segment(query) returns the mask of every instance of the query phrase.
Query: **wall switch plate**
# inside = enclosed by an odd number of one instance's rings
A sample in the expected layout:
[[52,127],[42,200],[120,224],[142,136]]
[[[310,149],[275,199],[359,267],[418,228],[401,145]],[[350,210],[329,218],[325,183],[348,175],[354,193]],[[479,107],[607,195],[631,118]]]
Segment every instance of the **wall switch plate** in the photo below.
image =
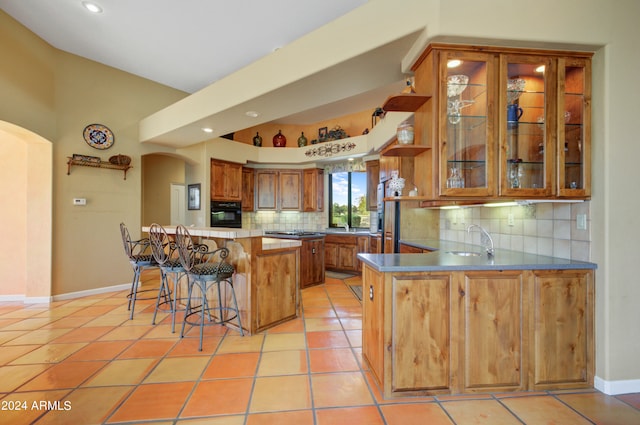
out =
[[85,206],[87,202],[86,198],[73,198],[73,205],[80,206]]
[[577,214],[576,217],[576,228],[579,230],[585,230],[587,229],[587,225],[586,214]]
[[515,224],[515,220],[514,215],[513,213],[509,213],[507,219],[507,221],[509,226],[514,226]]

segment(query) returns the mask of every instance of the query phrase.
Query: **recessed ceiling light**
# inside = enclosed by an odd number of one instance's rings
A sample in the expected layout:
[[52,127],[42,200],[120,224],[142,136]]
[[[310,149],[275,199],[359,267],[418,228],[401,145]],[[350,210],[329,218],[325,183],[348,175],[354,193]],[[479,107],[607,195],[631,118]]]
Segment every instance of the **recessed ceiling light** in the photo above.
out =
[[102,12],[102,8],[96,4],[91,2],[85,1],[83,1],[82,4],[86,9],[93,13],[100,13]]
[[248,111],[244,114],[246,114],[246,116],[254,118],[259,116],[259,113],[255,111]]
[[206,128],[202,128],[202,132],[203,131],[206,133],[212,133],[213,131],[213,129],[212,128],[204,127]]
[[447,67],[450,68],[454,68],[459,66],[463,63],[462,62],[461,60],[454,59],[456,60],[449,60],[447,63]]

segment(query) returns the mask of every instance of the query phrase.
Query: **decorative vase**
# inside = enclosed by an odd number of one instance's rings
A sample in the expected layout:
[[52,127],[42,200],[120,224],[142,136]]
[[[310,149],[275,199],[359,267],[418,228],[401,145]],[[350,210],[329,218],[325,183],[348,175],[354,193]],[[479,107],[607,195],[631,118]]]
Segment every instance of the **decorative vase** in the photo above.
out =
[[276,134],[273,138],[273,146],[276,147],[285,147],[286,145],[286,138],[281,132],[281,130],[279,130],[278,134]]
[[402,123],[397,126],[397,139],[399,144],[414,144],[414,128],[412,124],[405,122]]
[[307,139],[304,135],[304,132],[301,132],[301,136],[299,137],[297,141],[299,147],[303,147],[307,145]]
[[405,179],[398,176],[397,172],[395,171],[393,172],[392,173],[392,177],[389,182],[389,189],[391,192],[393,197],[394,196],[402,196],[402,192],[404,188],[405,184]]
[[257,131],[256,136],[253,137],[253,145],[259,147],[263,146],[262,145],[262,138],[259,134]]

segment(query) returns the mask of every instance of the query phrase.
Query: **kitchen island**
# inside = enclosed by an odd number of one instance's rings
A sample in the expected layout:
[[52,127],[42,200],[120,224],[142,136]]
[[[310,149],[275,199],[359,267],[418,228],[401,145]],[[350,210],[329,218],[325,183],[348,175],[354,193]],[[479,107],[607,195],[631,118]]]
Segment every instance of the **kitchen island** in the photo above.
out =
[[438,250],[427,254],[357,254],[363,265],[363,355],[386,398],[447,394],[588,388],[593,386],[594,368],[594,263],[583,262],[502,250],[497,250],[492,258],[476,246],[452,243],[420,244],[424,248]]
[[[240,311],[242,325],[245,332],[251,335],[297,317],[299,310],[299,295],[300,241],[264,237],[262,230],[198,227],[188,227],[189,232],[196,241],[208,244],[211,248],[224,247],[230,249],[227,259],[235,268],[233,283]],[[164,226],[169,235],[175,234],[175,226]],[[231,292],[222,295],[228,305],[231,301]],[[238,326],[232,321],[225,324],[232,328]],[[149,227],[143,227],[142,232],[148,232]],[[217,294],[211,294],[211,299],[217,299]]]

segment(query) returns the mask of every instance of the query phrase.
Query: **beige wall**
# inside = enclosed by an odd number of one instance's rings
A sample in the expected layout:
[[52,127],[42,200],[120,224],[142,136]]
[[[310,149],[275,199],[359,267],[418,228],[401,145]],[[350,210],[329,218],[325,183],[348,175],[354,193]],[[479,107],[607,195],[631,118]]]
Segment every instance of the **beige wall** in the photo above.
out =
[[0,243],[0,273],[3,277],[4,284],[0,286],[0,295],[11,295],[24,294],[27,280],[27,242],[24,237],[27,227],[26,215],[27,201],[27,176],[23,171],[28,165],[28,144],[3,129],[0,133],[0,156],[2,163],[0,167],[0,179],[3,183],[0,187],[0,199],[2,199],[2,211],[0,215],[7,231],[5,235],[7,243]]
[[[64,52],[56,52],[56,85],[57,137],[54,143],[54,218],[53,294],[63,294],[131,282],[131,268],[124,255],[118,227],[120,222],[125,223],[134,239],[140,237],[141,219],[141,155],[158,150],[156,146],[142,145],[138,142],[138,120],[147,114],[181,98],[184,94],[149,81]],[[115,154],[124,154],[133,158],[125,181],[122,172],[88,167],[73,167],[70,176],[66,175],[66,157],[74,153],[99,156],[104,160]],[[83,127],[93,123],[105,124],[115,135],[114,145],[106,151],[99,151],[86,144],[82,138]],[[72,198],[87,198],[87,206],[73,206]]]

